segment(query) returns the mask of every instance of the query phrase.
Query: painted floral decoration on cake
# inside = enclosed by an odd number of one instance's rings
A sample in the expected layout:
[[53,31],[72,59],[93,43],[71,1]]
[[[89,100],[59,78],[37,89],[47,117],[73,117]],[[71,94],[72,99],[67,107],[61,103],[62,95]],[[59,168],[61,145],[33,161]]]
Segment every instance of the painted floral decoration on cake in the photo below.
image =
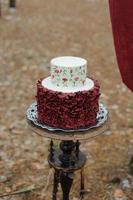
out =
[[76,68],[68,67],[58,67],[55,66],[51,67],[51,73],[52,83],[56,85],[56,86],[63,87],[68,87],[83,86],[85,82],[86,76],[86,66],[74,67]]

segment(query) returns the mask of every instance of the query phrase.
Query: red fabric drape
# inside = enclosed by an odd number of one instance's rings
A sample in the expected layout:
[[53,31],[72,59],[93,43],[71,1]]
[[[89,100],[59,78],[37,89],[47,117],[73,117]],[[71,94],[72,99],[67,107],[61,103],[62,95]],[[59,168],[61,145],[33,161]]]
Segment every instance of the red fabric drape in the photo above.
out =
[[127,85],[130,90],[133,91],[133,0],[109,0],[110,12],[111,19],[112,25],[113,34],[117,60],[118,61],[118,65],[120,70],[123,82]]

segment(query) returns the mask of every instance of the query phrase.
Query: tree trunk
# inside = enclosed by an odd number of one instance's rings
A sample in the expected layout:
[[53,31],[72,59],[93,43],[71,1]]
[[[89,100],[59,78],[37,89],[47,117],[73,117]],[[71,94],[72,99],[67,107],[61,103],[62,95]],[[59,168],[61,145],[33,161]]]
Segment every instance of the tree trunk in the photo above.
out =
[[16,0],[9,0],[9,7],[12,8],[16,8]]

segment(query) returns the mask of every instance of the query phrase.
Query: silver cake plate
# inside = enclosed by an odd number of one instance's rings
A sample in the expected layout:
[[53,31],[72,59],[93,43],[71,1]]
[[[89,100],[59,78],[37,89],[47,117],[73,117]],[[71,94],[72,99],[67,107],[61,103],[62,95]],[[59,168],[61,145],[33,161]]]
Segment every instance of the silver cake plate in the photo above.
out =
[[50,126],[49,126],[43,123],[43,124],[38,121],[37,107],[37,103],[35,102],[30,105],[30,106],[27,110],[27,114],[26,116],[28,121],[29,121],[34,125],[39,128],[50,131],[61,131],[69,133],[70,131],[70,133],[75,132],[80,132],[87,131],[93,128],[97,128],[104,124],[107,121],[108,117],[108,111],[106,107],[101,102],[99,105],[99,111],[97,115],[97,123],[95,125],[81,128],[77,129],[64,129],[56,127],[57,128]]

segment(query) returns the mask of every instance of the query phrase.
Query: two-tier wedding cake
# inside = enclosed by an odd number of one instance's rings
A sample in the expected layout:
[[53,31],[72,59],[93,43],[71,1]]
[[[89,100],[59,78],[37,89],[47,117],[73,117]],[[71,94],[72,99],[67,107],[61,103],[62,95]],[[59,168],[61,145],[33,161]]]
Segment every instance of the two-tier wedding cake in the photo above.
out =
[[96,124],[97,116],[99,109],[99,101],[100,91],[99,93],[100,87],[98,81],[87,77],[87,60],[78,57],[66,56],[63,57],[58,57],[51,60],[50,66],[51,72],[51,76],[49,77],[38,80],[37,85],[37,108],[38,118],[39,122],[50,126],[55,127],[66,129],[75,129],[85,127],[92,126]]

